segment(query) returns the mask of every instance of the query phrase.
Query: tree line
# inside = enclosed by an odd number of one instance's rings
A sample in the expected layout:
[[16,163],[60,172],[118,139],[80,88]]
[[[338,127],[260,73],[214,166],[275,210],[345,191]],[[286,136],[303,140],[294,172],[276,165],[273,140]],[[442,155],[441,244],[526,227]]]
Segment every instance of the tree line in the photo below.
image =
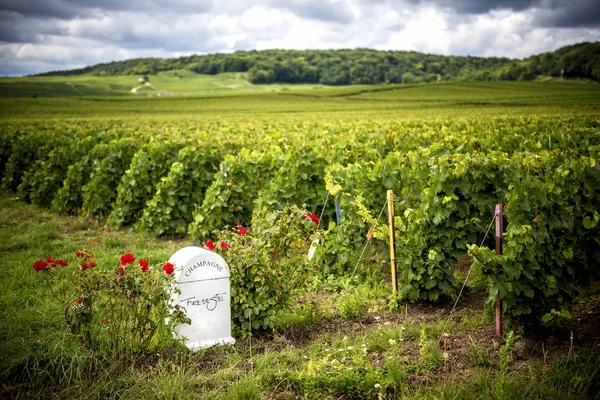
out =
[[194,55],[170,59],[144,58],[99,64],[78,69],[44,73],[39,76],[63,76],[89,74],[98,76],[117,75],[148,75],[164,71],[186,69],[202,74],[215,74],[227,72],[243,72],[248,74],[249,81],[256,84],[283,83],[319,83],[327,85],[374,84],[391,83],[411,83],[464,80],[532,80],[541,75],[558,77],[591,79],[600,82],[600,42],[568,45],[555,51],[532,56],[522,60],[494,57],[450,56],[427,54],[411,51],[383,51],[367,49],[319,50],[285,50],[243,51],[227,54]]

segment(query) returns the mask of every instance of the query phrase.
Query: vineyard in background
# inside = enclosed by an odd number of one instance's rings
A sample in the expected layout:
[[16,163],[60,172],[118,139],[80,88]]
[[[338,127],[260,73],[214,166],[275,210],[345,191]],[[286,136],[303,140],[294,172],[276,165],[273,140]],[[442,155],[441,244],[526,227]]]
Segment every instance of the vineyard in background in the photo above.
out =
[[[598,277],[600,254],[600,164],[600,118],[592,115],[580,116],[559,115],[439,120],[362,119],[345,121],[262,120],[197,122],[169,120],[159,125],[142,121],[46,122],[6,124],[0,128],[0,173],[4,189],[16,192],[21,199],[61,213],[98,217],[115,227],[131,226],[155,236],[186,235],[203,243],[214,238],[218,230],[238,222],[251,229],[261,223],[253,219],[267,211],[280,211],[288,204],[305,205],[308,212],[324,215],[315,237],[321,241],[311,262],[323,275],[350,275],[367,236],[372,236],[382,245],[374,249],[385,255],[386,222],[376,220],[390,188],[400,197],[395,209],[399,290],[403,299],[436,301],[455,292],[454,272],[457,264],[470,255],[488,278],[490,300],[499,294],[507,316],[523,320],[546,321],[566,314],[579,287]],[[493,216],[495,203],[505,204],[504,254],[499,256],[478,244]],[[363,260],[359,273],[372,271],[376,254],[371,254]],[[342,207],[341,221],[336,216],[335,201]],[[491,239],[484,244],[493,247]]]

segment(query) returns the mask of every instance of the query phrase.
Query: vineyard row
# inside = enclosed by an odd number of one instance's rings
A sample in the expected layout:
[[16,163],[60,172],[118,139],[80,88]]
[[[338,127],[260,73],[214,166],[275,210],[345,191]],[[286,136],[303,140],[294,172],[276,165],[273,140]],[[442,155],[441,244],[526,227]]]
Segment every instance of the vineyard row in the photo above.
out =
[[[147,125],[121,126],[115,123],[6,127],[0,133],[0,171],[4,188],[18,193],[22,199],[59,212],[104,218],[115,227],[133,225],[154,235],[187,234],[208,241],[217,229],[240,222],[252,227],[253,210],[280,210],[287,204],[304,204],[312,212],[320,212],[327,194],[339,201],[344,214],[342,223],[336,225],[333,201],[327,205],[315,261],[324,273],[343,273],[354,266],[355,254],[368,233],[385,242],[386,228],[375,219],[390,188],[404,199],[396,204],[397,252],[400,291],[405,299],[435,301],[454,290],[454,268],[469,253],[489,278],[490,299],[500,294],[507,316],[545,320],[568,309],[579,287],[598,277],[600,258],[600,167],[596,162],[600,148],[600,119],[593,117],[509,117],[487,119],[430,122],[248,123],[234,124],[216,123],[198,127],[184,123],[168,125],[159,131]],[[504,253],[500,256],[475,244],[492,216],[495,203],[505,203],[505,226]]]

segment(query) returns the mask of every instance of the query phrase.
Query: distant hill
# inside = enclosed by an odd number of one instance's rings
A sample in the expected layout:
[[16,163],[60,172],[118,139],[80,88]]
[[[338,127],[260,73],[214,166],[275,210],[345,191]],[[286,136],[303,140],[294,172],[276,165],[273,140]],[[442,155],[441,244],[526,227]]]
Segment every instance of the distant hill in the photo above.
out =
[[44,73],[37,76],[63,76],[84,75],[105,76],[128,75],[152,75],[160,72],[185,69],[200,74],[215,74],[227,72],[238,72],[247,73],[249,82],[258,84],[281,83],[318,83],[328,85],[372,84],[391,83],[417,83],[421,82],[479,80],[489,81],[504,80],[533,80],[540,76],[560,77],[573,78],[600,81],[600,42],[587,42],[564,47],[555,51],[532,56],[523,60],[493,57],[449,56],[436,55],[405,51],[382,51],[366,49],[342,50],[284,50],[240,51],[230,54],[195,55],[170,59],[144,58],[99,64],[78,69]]
[[186,69],[165,71],[147,76],[151,85],[144,85],[139,81],[144,77],[137,75],[95,76],[91,74],[60,76],[0,77],[0,98],[62,97],[101,96],[140,97],[157,96],[159,92],[170,92],[177,96],[219,95],[290,92],[319,89],[324,86],[317,84],[252,84],[248,81],[246,73],[221,73],[213,75],[199,74]]

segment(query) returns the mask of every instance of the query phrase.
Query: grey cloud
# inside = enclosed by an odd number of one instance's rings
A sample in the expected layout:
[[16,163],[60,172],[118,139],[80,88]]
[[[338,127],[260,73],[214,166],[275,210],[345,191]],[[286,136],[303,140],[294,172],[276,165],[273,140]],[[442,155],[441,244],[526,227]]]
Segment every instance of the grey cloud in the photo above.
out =
[[[0,47],[16,51],[0,50],[0,75],[14,75],[72,68],[131,57],[171,57],[181,54],[223,52],[254,49],[275,43],[279,46],[305,46],[303,41],[291,42],[308,29],[315,29],[315,39],[310,48],[336,48],[377,47],[394,35],[403,31],[414,16],[430,7],[447,23],[443,33],[451,38],[445,51],[455,54],[523,56],[556,48],[558,43],[569,44],[584,40],[598,40],[598,31],[587,29],[561,29],[575,27],[599,27],[600,0],[342,0],[335,2],[326,0],[160,0],[0,0]],[[269,17],[281,15],[282,20],[265,22],[255,18],[264,14]],[[522,14],[511,20],[512,14],[490,12],[497,10],[511,10]],[[403,43],[395,43],[391,49],[402,49]],[[545,27],[535,36],[528,35],[532,31],[539,31],[538,27]],[[457,26],[463,26],[467,33],[459,34]],[[427,48],[426,38],[416,44]],[[256,14],[247,13],[255,7]],[[490,21],[476,25],[478,20]],[[511,35],[522,39],[512,41]],[[543,35],[554,38],[545,41]]]
[[288,2],[278,3],[298,16],[317,20],[338,22],[343,23],[350,23],[354,18],[352,13],[345,2],[331,3],[331,2],[316,0],[301,1],[297,0],[292,0]]
[[52,18],[67,19],[79,15],[80,7],[68,4],[69,3],[62,0],[31,0],[27,1],[15,0],[0,0],[0,10],[7,12],[11,12],[23,16],[46,17]]
[[53,63],[39,62],[36,60],[23,62],[0,57],[0,76],[20,76],[34,74],[48,71],[57,70],[76,69],[82,65],[70,63],[68,64],[62,63]]
[[[0,75],[11,76],[24,75],[38,73],[53,70],[63,70],[77,68],[105,61],[109,61],[105,55],[99,59],[92,56],[88,52],[84,50],[76,52],[64,52],[58,51],[53,54],[46,52],[38,57],[24,56],[19,56],[22,50],[26,49],[30,45],[24,44],[11,44],[7,45],[0,45]],[[114,59],[114,55],[110,58]]]
[[71,21],[64,21],[60,23],[63,35],[63,41],[67,38],[82,38],[90,40],[96,43],[101,47],[111,46],[134,50],[147,50],[160,49],[170,52],[212,51],[216,49],[228,48],[222,39],[222,32],[220,28],[208,29],[207,24],[210,19],[205,16],[183,15],[172,12],[164,12],[159,15],[150,13],[121,12],[98,18],[75,19]]
[[496,10],[505,10],[522,11],[530,8],[542,2],[542,0],[492,0],[488,1],[484,0],[407,0],[404,2],[398,2],[394,0],[369,0],[374,3],[385,3],[393,7],[400,7],[404,4],[432,6],[438,8],[442,8],[455,11],[460,14],[484,14]]
[[58,26],[45,20],[29,19],[13,12],[0,11],[0,42],[13,43],[38,43],[44,40],[47,35],[60,35],[61,31]]
[[456,1],[452,0],[439,0],[435,2],[442,6],[452,8],[459,13],[476,14],[484,14],[494,10],[506,10],[521,11],[529,8],[540,2],[539,0],[495,0],[491,1],[479,0],[460,0]]
[[183,0],[178,1],[160,0],[105,0],[101,1],[95,0],[0,0],[0,10],[13,12],[23,16],[28,16],[63,19],[69,19],[79,17],[87,17],[96,15],[102,11],[157,11],[161,12],[165,11],[174,10],[184,13],[194,12],[195,13],[205,13],[212,9],[212,1],[205,1]]
[[123,40],[118,43],[119,47],[132,50],[143,50],[160,49],[166,52],[173,53],[210,53],[227,49],[227,44],[223,41],[216,37],[205,34],[206,35],[183,38],[171,38],[171,41],[164,38],[154,37],[140,37],[132,35],[123,36]]
[[[480,0],[407,0],[411,5],[427,5],[452,10],[458,14],[485,14],[497,10],[528,11],[533,15],[534,26],[569,28],[574,27],[595,27],[600,26],[600,1],[596,0],[494,0],[490,1]],[[377,3],[387,0],[370,0]],[[392,2],[388,4],[398,4]]]
[[538,26],[567,28],[582,27],[600,27],[600,1],[596,0],[571,0],[567,1],[563,0],[545,2],[544,7],[537,11],[534,21]]
[[256,41],[249,38],[245,38],[241,40],[238,40],[234,43],[233,48],[234,51],[248,51],[256,49]]

